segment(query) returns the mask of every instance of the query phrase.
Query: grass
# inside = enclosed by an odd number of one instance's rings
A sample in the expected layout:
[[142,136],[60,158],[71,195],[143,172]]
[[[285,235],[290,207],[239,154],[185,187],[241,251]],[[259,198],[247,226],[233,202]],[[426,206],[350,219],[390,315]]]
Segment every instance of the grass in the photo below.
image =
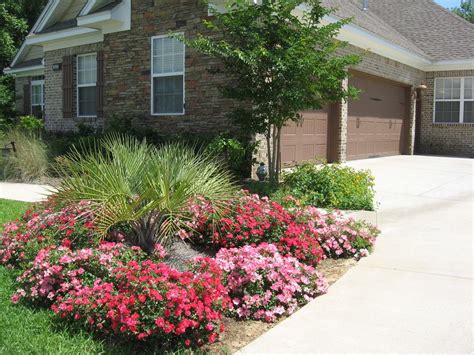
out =
[[[16,355],[21,354],[49,354],[53,355],[112,354],[116,355],[125,354],[190,354],[190,351],[163,352],[157,346],[132,343],[127,344],[115,343],[111,340],[101,340],[86,332],[69,327],[63,323],[58,323],[52,312],[46,309],[41,309],[12,304],[9,299],[16,289],[15,282],[16,272],[0,266],[0,354]],[[21,202],[0,199],[0,232],[4,223],[17,219],[28,209],[29,204]],[[202,353],[198,351],[196,354]]]

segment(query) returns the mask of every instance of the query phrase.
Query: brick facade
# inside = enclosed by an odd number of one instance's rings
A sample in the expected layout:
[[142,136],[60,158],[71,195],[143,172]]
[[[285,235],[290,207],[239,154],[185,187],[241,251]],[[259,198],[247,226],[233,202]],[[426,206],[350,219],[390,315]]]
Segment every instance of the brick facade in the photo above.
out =
[[186,132],[203,133],[216,133],[234,129],[225,116],[232,106],[232,102],[221,97],[218,86],[226,80],[225,76],[209,74],[209,69],[218,69],[218,62],[200,55],[190,48],[186,47],[185,66],[185,114],[176,116],[151,116],[151,40],[153,36],[165,35],[170,32],[182,33],[189,38],[195,37],[199,32],[206,32],[201,21],[208,16],[207,8],[200,1],[190,0],[145,0],[141,1],[132,1],[132,22],[130,31],[106,35],[104,42],[105,68],[105,117],[132,117],[137,125],[154,129],[161,133],[169,134]]
[[[206,31],[201,22],[208,16],[207,7],[197,0],[143,0],[132,1],[131,30],[117,33],[106,34],[102,43],[45,52],[45,103],[46,129],[56,131],[68,131],[77,129],[77,125],[81,123],[100,128],[111,118],[132,118],[136,125],[152,129],[164,134],[184,133],[213,134],[236,129],[226,118],[226,114],[234,107],[235,103],[222,97],[218,87],[228,79],[223,75],[210,74],[208,70],[219,68],[219,62],[196,53],[192,48],[186,48],[185,65],[185,79],[186,111],[185,115],[169,116],[151,116],[151,38],[171,32],[183,33],[188,39]],[[362,62],[351,70],[364,73],[400,83],[410,88],[412,93],[420,84],[425,83],[429,88],[422,93],[422,118],[419,142],[419,152],[426,153],[473,156],[473,125],[447,124],[432,124],[434,79],[438,76],[474,76],[474,71],[444,72],[428,73],[350,45],[341,50],[340,54],[356,53],[362,56]],[[52,64],[61,63],[64,56],[90,53],[104,51],[104,118],[76,118],[64,118],[62,112],[62,71],[53,71]],[[332,126],[331,136],[336,141],[330,149],[331,161],[346,161],[348,104],[343,102],[337,105],[332,105],[330,117]],[[415,132],[416,96],[411,94],[407,132],[408,146],[405,153],[413,155]],[[17,78],[17,108],[22,111],[23,84],[30,78]],[[256,160],[266,160],[266,144],[263,140]],[[74,111],[77,106],[76,90],[74,90]]]
[[461,71],[427,72],[426,79],[427,90],[423,90],[422,97],[421,124],[418,132],[419,136],[419,145],[417,148],[417,153],[424,154],[434,154],[460,156],[474,158],[474,123],[434,123],[434,84],[435,78],[448,77],[474,77],[474,70],[464,70]]

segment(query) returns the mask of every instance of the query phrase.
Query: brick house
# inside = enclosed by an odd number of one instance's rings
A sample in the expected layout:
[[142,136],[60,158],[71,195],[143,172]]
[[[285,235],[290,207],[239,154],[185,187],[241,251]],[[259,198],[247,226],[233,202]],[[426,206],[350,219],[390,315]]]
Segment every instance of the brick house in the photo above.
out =
[[[171,31],[191,37],[205,31],[201,21],[209,16],[208,8],[198,0],[50,0],[7,72],[16,75],[17,108],[21,113],[43,115],[47,129],[53,131],[72,131],[80,123],[100,128],[112,117],[132,117],[135,123],[168,134],[180,132],[215,133],[234,129],[224,116],[235,104],[220,97],[218,86],[227,78],[209,73],[219,62],[199,54],[167,36]],[[319,111],[305,111],[303,122],[286,126],[282,140],[282,162],[286,165],[317,158],[339,161],[402,154],[437,154],[474,157],[474,26],[429,0],[322,0],[325,6],[336,8],[336,12],[323,20],[328,23],[344,17],[353,17],[353,22],[342,29],[339,38],[350,43],[344,51],[363,54],[362,62],[350,70],[348,79],[341,85],[353,85],[362,90],[359,99],[346,102],[335,103]],[[261,145],[261,156],[266,153]]]

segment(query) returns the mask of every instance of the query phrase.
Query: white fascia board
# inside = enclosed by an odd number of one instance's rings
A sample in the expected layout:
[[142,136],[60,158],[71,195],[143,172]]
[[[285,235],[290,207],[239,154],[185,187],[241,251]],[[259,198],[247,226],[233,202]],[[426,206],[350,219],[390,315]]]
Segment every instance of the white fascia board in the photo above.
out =
[[92,9],[95,5],[97,1],[98,0],[88,0],[88,1],[81,11],[78,16],[84,16],[88,14]]
[[86,35],[98,32],[97,30],[88,28],[82,28],[76,27],[78,28],[74,28],[55,32],[44,34],[40,34],[28,36],[25,41],[25,45],[43,45],[49,42],[60,40],[65,40],[66,38],[78,36]]
[[60,0],[49,0],[48,4],[46,5],[38,19],[32,29],[31,32],[32,33],[38,32],[42,30],[49,19],[59,4]]
[[7,74],[15,75],[16,77],[35,76],[44,75],[44,65],[40,64],[42,65],[39,65],[28,67],[17,69],[6,68],[4,71],[6,75]]
[[67,48],[75,47],[90,44],[99,43],[104,41],[104,35],[100,31],[97,31],[79,36],[71,37],[67,37],[53,41],[47,42],[43,44],[43,48],[44,52]]
[[448,60],[436,61],[429,65],[425,67],[424,71],[446,71],[457,70],[474,70],[474,59],[468,59],[464,60]]
[[131,0],[124,0],[123,2],[112,9],[89,15],[81,16],[77,18],[78,26],[95,28],[103,30],[103,34],[130,30],[131,26]]

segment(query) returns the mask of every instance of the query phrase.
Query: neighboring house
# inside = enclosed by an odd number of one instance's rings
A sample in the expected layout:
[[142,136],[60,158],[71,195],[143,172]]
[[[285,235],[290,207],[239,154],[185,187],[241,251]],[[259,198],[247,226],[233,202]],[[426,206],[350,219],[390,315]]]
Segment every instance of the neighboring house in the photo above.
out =
[[[208,16],[208,9],[197,0],[50,0],[7,72],[16,75],[17,109],[24,113],[44,113],[46,129],[56,131],[68,131],[76,129],[79,123],[101,128],[108,119],[130,116],[136,124],[168,134],[184,132],[213,133],[234,129],[225,117],[235,103],[220,97],[218,85],[227,79],[222,75],[210,74],[208,70],[219,66],[218,62],[185,48],[183,44],[167,36],[171,31],[190,37],[206,31],[201,22]],[[391,155],[420,153],[474,157],[474,26],[429,0],[322,0],[325,6],[337,8],[336,13],[323,21],[330,22],[342,17],[353,17],[353,22],[342,29],[339,38],[351,44],[343,51],[363,54],[363,61],[350,71],[349,83],[361,89],[360,97],[356,100],[329,105],[325,110],[305,112],[303,123],[286,126],[282,141],[282,162],[286,165],[316,158],[341,161]]]

